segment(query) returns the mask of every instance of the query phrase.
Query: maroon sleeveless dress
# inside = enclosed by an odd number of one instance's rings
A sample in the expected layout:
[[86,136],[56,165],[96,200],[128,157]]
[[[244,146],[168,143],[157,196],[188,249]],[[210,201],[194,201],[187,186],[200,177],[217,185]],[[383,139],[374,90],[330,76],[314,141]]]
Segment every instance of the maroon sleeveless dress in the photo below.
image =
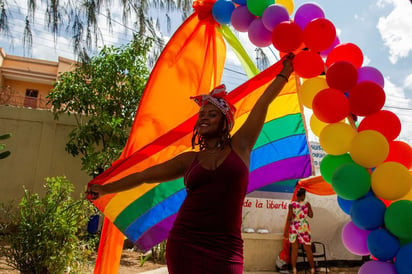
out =
[[214,274],[220,273],[225,274],[243,274],[243,241],[241,237],[242,207],[247,188],[249,172],[241,158],[232,150],[221,165],[214,170],[209,170],[201,166],[196,157],[184,177],[187,190],[187,196],[180,209],[172,229],[169,234],[166,250],[166,256],[169,273],[174,274],[199,274],[203,273]]

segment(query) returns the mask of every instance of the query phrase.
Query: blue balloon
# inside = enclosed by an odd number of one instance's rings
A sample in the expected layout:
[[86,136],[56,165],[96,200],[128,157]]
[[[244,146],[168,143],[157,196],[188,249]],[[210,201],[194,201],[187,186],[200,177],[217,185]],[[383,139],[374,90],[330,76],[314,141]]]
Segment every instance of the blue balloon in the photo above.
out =
[[352,221],[355,225],[361,229],[368,230],[374,230],[379,228],[383,226],[384,222],[384,215],[386,210],[386,206],[382,201],[377,198],[373,196],[366,195],[366,197],[361,198],[353,202],[351,207],[350,214]]
[[342,211],[348,215],[350,215],[350,211],[353,201],[354,200],[347,200],[339,196],[337,196],[337,200],[338,204]]
[[235,7],[234,3],[232,1],[224,0],[219,0],[214,3],[214,4],[212,8],[212,14],[215,20],[220,24],[230,24],[231,20],[231,16],[233,11]]
[[367,238],[367,245],[368,249],[372,255],[376,258],[381,261],[386,261],[393,260],[398,252],[400,247],[400,243],[399,239],[390,233],[385,229],[378,229],[370,232]]
[[247,0],[231,0],[235,3],[241,5],[246,5],[247,4]]
[[401,247],[397,254],[395,258],[395,267],[398,274],[410,274],[412,269],[412,256],[411,258],[412,250],[412,242]]

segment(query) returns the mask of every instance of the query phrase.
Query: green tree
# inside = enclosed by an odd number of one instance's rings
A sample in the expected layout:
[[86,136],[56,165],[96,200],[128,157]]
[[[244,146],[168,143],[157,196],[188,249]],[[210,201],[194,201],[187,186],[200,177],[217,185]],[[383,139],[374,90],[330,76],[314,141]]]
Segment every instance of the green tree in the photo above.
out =
[[[27,7],[18,7],[18,10],[24,11],[26,16],[24,32],[22,39],[25,47],[30,48],[34,39],[31,27],[35,20],[35,17],[44,17],[38,14],[39,5],[47,5],[44,16],[47,26],[49,32],[53,34],[56,42],[59,35],[63,35],[72,37],[73,50],[79,57],[85,57],[90,50],[96,47],[98,41],[103,41],[99,29],[99,16],[105,17],[108,25],[111,27],[113,20],[112,7],[121,7],[122,24],[132,25],[138,35],[148,35],[154,38],[155,45],[162,49],[163,44],[163,40],[159,32],[159,18],[153,18],[149,13],[149,7],[164,11],[168,26],[170,26],[170,20],[169,12],[179,10],[181,13],[184,18],[192,11],[192,0],[142,0],[136,1],[114,0],[81,0],[77,1],[69,0],[27,0]],[[12,16],[11,9],[15,8],[16,3],[12,0],[0,0],[0,35],[10,36],[14,35],[9,25],[9,20]]]
[[81,64],[72,71],[62,74],[51,92],[47,97],[48,103],[52,105],[56,120],[63,112],[74,116],[78,126],[69,133],[69,141],[66,145],[66,150],[74,156],[81,154],[82,158],[82,169],[94,176],[109,167],[113,161],[118,158],[127,140],[134,116],[149,75],[147,67],[147,54],[151,47],[152,39],[136,36],[129,44],[118,48],[114,47],[104,47],[98,55],[91,58],[89,62]]

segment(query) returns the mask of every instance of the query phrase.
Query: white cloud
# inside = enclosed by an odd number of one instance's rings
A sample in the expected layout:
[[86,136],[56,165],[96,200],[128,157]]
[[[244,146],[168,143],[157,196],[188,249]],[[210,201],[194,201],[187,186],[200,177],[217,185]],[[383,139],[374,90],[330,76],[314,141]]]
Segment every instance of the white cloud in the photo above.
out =
[[412,74],[411,74],[407,76],[404,82],[404,89],[412,91]]
[[405,97],[405,93],[402,87],[399,87],[392,83],[389,78],[385,78],[385,87],[386,101],[385,105],[388,106],[392,106],[408,108],[410,100]]
[[[412,110],[410,107],[412,103],[410,99],[405,98],[405,92],[403,87],[398,87],[391,82],[389,78],[385,78],[385,88],[386,100],[384,108],[395,113],[401,122],[401,131],[400,135],[398,139],[403,140],[407,142],[412,146]],[[406,79],[412,82],[412,75]]]
[[394,5],[394,8],[388,16],[379,18],[377,26],[385,45],[389,48],[389,52],[390,54],[389,59],[392,64],[396,63],[399,58],[407,57],[412,50],[412,21],[410,17],[412,13],[412,6],[409,1],[401,0],[380,0],[377,5],[382,7],[389,3]]

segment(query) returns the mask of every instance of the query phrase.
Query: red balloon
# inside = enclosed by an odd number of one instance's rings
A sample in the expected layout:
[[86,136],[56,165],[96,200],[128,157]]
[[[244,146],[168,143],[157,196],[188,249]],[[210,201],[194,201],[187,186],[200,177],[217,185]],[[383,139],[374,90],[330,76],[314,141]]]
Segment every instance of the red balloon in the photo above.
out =
[[363,62],[363,54],[359,47],[352,43],[343,43],[345,44],[341,44],[337,45],[334,49],[332,49],[328,56],[326,60],[326,66],[329,67],[334,63],[338,61],[347,61],[353,64],[357,69],[361,67]]
[[321,74],[324,70],[324,63],[320,55],[319,54],[312,51],[302,51],[297,54],[296,55],[293,60],[293,66],[295,71],[297,75],[303,78],[310,78],[315,77]]
[[379,197],[376,197],[379,199],[384,203],[386,207],[390,207],[389,206],[393,201],[390,200],[386,200]]
[[347,61],[337,61],[330,66],[327,70],[326,75],[326,80],[329,86],[330,87],[338,89],[342,91],[347,91],[356,85],[358,76],[358,72],[354,65]]
[[283,21],[274,28],[272,32],[272,42],[275,48],[281,52],[292,52],[300,47],[302,43],[303,39],[303,32],[301,28],[296,23],[289,21]]
[[368,81],[364,81],[357,84],[349,93],[349,101],[351,112],[356,115],[361,116],[366,116],[371,115],[379,111],[383,107],[386,98],[385,93],[381,86],[373,82]]
[[312,103],[312,107],[314,115],[321,121],[327,123],[335,123],[340,121],[347,117],[349,114],[350,109],[348,100],[346,96],[340,91],[336,89],[331,88],[327,88],[317,93],[314,98]]
[[381,110],[377,112],[364,118],[359,124],[358,131],[369,130],[374,130],[379,132],[387,138],[388,142],[392,141],[398,137],[401,131],[401,124],[400,120],[397,115],[390,111],[386,110]]
[[397,162],[403,165],[408,169],[412,169],[412,149],[410,145],[405,142],[401,141],[393,141],[389,143],[389,153],[387,158],[384,162],[394,161],[392,162]]
[[303,41],[308,48],[314,51],[319,52],[327,49],[331,47],[336,37],[336,31],[335,27],[332,22],[327,19],[323,18],[318,18],[313,20],[307,24],[303,31]]

